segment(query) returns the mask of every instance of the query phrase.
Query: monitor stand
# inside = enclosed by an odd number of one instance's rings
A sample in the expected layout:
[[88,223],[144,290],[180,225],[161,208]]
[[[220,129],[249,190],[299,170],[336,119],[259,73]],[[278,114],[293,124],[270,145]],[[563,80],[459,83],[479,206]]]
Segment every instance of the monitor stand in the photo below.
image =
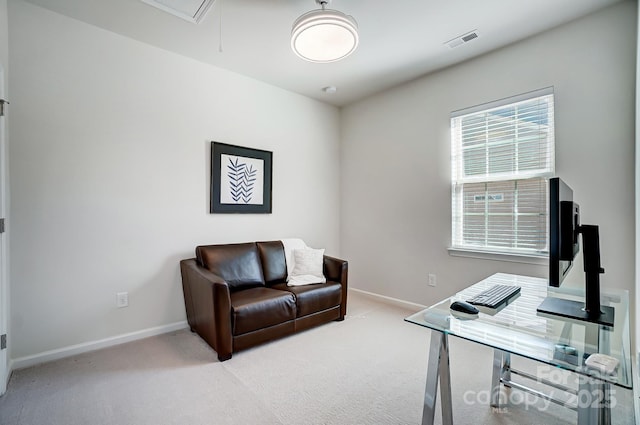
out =
[[585,310],[585,306],[584,302],[569,300],[559,298],[547,297],[540,305],[537,309],[538,312],[577,320],[590,322],[611,327],[614,327],[614,320],[615,312],[613,307],[607,306],[601,306],[599,314],[592,314]]
[[604,271],[600,264],[599,230],[597,225],[581,225],[577,230],[582,234],[584,271],[585,275],[585,301],[583,302],[549,297],[544,300],[537,309],[538,312],[584,321],[595,323],[613,328],[615,312],[613,307],[600,305],[600,276]]

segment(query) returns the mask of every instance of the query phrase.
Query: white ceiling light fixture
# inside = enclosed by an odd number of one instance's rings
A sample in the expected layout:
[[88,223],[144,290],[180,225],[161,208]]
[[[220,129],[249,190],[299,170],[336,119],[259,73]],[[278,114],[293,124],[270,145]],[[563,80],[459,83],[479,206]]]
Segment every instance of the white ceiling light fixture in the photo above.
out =
[[355,51],[359,42],[358,27],[354,18],[336,10],[325,9],[330,0],[314,0],[323,8],[308,12],[302,15],[294,22],[291,37],[291,47],[298,56],[307,61],[323,63],[337,61],[345,58]]

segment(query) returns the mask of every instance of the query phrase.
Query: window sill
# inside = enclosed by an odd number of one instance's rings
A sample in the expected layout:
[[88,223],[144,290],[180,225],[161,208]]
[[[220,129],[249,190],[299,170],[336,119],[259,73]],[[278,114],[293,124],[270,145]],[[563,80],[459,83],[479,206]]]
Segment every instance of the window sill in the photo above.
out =
[[539,265],[548,265],[548,255],[538,255],[532,254],[528,255],[524,254],[506,253],[501,252],[477,250],[458,248],[448,248],[449,255],[458,257],[462,257],[491,260],[496,261],[503,261]]

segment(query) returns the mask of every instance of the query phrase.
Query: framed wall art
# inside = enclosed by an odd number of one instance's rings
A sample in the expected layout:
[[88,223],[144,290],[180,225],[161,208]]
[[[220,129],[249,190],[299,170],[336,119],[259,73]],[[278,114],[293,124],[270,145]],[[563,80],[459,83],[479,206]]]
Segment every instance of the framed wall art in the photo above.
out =
[[215,142],[211,142],[211,196],[210,213],[272,213],[272,152]]

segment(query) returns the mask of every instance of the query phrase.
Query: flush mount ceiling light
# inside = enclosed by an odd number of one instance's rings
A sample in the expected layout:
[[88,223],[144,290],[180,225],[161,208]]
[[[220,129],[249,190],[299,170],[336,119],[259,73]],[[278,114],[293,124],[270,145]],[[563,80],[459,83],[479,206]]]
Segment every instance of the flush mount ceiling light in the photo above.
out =
[[338,11],[324,8],[331,0],[314,0],[323,8],[308,12],[302,15],[294,22],[291,37],[291,47],[298,56],[308,61],[324,63],[338,61],[350,55],[357,48],[359,40],[357,23],[352,17]]

